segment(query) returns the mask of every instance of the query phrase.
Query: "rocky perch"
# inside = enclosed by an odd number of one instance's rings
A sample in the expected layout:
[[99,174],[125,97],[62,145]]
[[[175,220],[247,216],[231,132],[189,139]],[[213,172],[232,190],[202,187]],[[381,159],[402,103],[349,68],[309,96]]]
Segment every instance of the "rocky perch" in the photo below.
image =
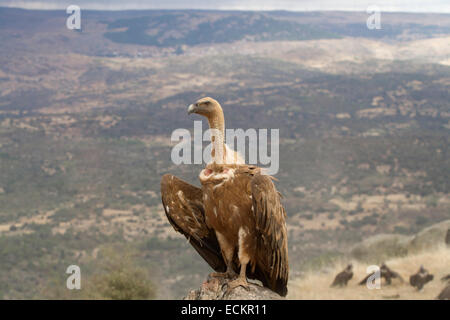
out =
[[281,300],[285,298],[272,291],[257,284],[249,283],[249,291],[242,287],[237,287],[227,294],[227,286],[228,280],[221,278],[216,278],[208,277],[208,278],[199,289],[191,290],[183,300]]

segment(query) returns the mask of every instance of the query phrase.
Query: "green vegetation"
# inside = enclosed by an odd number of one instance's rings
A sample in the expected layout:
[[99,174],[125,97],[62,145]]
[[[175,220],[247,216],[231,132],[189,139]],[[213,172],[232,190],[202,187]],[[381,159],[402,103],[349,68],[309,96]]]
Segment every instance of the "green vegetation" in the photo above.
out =
[[134,266],[132,261],[133,257],[129,251],[119,250],[116,248],[110,248],[100,259],[96,274],[92,276],[92,289],[88,287],[87,294],[94,298],[120,300],[136,300],[151,299],[155,297],[155,290],[147,274],[147,270],[141,267]]

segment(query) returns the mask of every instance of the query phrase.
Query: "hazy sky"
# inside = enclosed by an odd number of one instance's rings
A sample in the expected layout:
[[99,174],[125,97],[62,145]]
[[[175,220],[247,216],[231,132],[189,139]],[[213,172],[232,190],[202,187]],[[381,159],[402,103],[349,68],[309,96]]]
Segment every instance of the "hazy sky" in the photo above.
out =
[[113,10],[130,9],[216,9],[247,10],[290,10],[299,11],[322,10],[340,10],[365,11],[369,5],[377,5],[383,11],[424,12],[450,13],[450,0],[224,0],[220,1],[202,0],[162,0],[158,1],[152,0],[72,0],[68,1],[62,0],[0,0],[0,6],[15,7],[35,9],[63,9],[72,4],[78,5],[83,9]]

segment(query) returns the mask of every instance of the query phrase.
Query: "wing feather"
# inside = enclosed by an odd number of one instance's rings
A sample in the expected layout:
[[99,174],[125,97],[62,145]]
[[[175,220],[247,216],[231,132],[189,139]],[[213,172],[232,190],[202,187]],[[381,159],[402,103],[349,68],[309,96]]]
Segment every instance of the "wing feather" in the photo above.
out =
[[206,224],[203,204],[202,199],[202,190],[172,175],[167,174],[162,177],[161,184],[161,191],[162,203],[169,222],[176,231],[182,234],[187,238],[189,242],[211,267],[218,272],[222,272],[226,270],[226,266],[222,256],[219,244],[215,234]]
[[287,295],[288,268],[288,251],[286,221],[286,213],[281,203],[280,196],[275,187],[270,176],[258,174],[251,179],[251,187],[253,206],[257,231],[260,235],[258,242],[257,265],[255,272],[264,284],[276,292],[283,296]]

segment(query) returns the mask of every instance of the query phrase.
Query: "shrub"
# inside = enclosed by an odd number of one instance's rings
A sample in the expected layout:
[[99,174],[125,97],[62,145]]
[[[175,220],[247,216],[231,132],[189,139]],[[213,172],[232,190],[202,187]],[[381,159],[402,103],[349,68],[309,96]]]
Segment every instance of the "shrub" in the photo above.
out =
[[99,263],[101,271],[96,273],[92,278],[92,284],[88,289],[88,295],[94,298],[99,299],[126,300],[142,300],[153,299],[155,296],[155,290],[145,269],[139,267],[134,263],[133,254],[125,251],[115,251],[112,249],[106,249]]

